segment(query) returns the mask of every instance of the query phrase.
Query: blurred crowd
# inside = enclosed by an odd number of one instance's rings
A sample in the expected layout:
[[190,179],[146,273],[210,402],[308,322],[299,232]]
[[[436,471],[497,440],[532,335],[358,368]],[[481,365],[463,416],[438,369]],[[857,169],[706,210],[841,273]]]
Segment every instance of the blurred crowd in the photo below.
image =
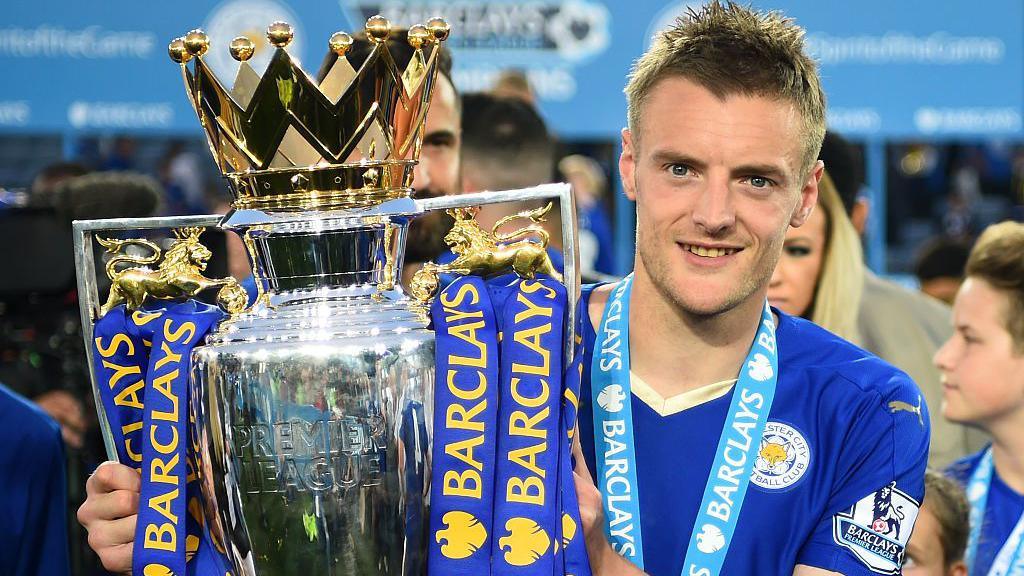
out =
[[[951,420],[943,414],[943,373],[954,373],[956,367],[935,357],[945,342],[955,340],[950,306],[961,290],[975,237],[990,224],[1015,215],[1024,201],[1024,148],[997,144],[965,145],[906,144],[889,146],[888,238],[898,247],[890,268],[915,274],[917,291],[875,275],[865,264],[861,242],[871,206],[866,200],[863,150],[837,134],[828,134],[821,156],[826,166],[817,208],[806,226],[791,230],[768,290],[772,304],[787,313],[805,317],[888,360],[911,375],[921,388],[930,412],[933,436],[930,464],[938,471],[985,446],[988,429],[970,415]],[[3,195],[0,232],[6,234],[0,285],[0,384],[35,405],[18,400],[17,411],[43,411],[59,425],[66,470],[67,505],[61,509],[70,540],[70,564],[77,574],[99,573],[100,567],[74,514],[84,498],[85,479],[106,457],[98,427],[83,343],[69,222],[76,219],[222,213],[229,208],[227,192],[200,140],[144,141],[124,137],[84,140],[73,158],[57,159],[34,175],[27,190]],[[548,128],[523,73],[511,70],[501,76],[491,92],[457,95],[446,68],[429,113],[414,186],[421,197],[520,188],[561,180],[572,184],[575,197],[581,271],[584,281],[600,281],[621,272],[630,263],[616,262],[613,195],[617,161],[613,143],[560,141]],[[959,573],[966,542],[966,503],[959,485],[932,473],[923,515],[910,550],[916,564],[937,563],[943,571],[928,574]],[[405,279],[426,261],[450,257],[441,239],[450,222],[439,213],[417,221],[410,232]],[[222,259],[211,263],[208,276],[232,275],[244,281],[250,274],[242,246],[236,239],[210,234],[203,238]],[[512,213],[536,207],[524,204],[483,208],[476,217],[486,229]],[[548,220],[553,260],[560,262],[561,221]],[[0,420],[3,427],[17,420]]]

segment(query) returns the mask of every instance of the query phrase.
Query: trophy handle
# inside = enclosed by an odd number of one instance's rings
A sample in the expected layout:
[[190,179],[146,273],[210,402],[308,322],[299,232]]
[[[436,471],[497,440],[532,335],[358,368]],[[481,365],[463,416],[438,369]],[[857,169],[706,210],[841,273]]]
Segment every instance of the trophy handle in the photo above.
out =
[[[562,276],[552,275],[562,282],[566,288],[569,313],[568,334],[565,353],[567,360],[572,358],[574,348],[576,319],[580,313],[575,304],[580,292],[580,282],[577,246],[576,214],[571,185],[564,183],[557,183],[516,190],[502,191],[489,191],[466,194],[417,199],[416,203],[423,212],[446,210],[456,218],[456,228],[462,222],[461,233],[473,235],[482,234],[501,242],[536,230],[533,224],[506,235],[497,235],[497,228],[513,219],[524,218],[535,223],[542,221],[550,206],[504,218],[497,223],[491,231],[482,230],[475,222],[471,225],[471,210],[482,205],[538,200],[559,201],[559,214],[562,226],[562,251],[564,267]],[[460,257],[454,264],[462,260],[464,264],[446,267],[433,263],[427,263],[419,276],[420,283],[414,278],[410,291],[419,300],[428,300],[436,288],[436,274],[441,272],[470,273],[488,273],[492,271],[482,264],[477,268],[465,265],[466,261]],[[467,248],[465,252],[470,256],[468,264],[479,264],[481,252],[474,248]],[[545,252],[532,261],[540,268],[529,267],[534,271],[545,272],[542,261],[548,258]],[[510,266],[504,266],[499,269],[511,269],[523,276],[528,276],[530,269],[523,270]],[[547,233],[542,231],[537,235],[545,249],[547,242]],[[453,252],[460,253],[453,245]]]
[[[89,220],[81,220],[73,222],[73,234],[79,303],[84,341],[95,403],[108,459],[117,461],[117,453],[95,377],[93,356],[90,352],[93,339],[94,324],[102,315],[104,306],[98,293],[97,278],[98,273],[93,250],[93,239],[102,233],[163,229],[180,229],[179,240],[197,230],[216,226],[223,217],[219,215]],[[118,251],[119,242],[104,239],[100,242],[110,251]],[[155,262],[160,257],[157,252],[143,263]],[[122,256],[121,261],[130,262],[128,258]],[[124,241],[123,243],[140,241]]]

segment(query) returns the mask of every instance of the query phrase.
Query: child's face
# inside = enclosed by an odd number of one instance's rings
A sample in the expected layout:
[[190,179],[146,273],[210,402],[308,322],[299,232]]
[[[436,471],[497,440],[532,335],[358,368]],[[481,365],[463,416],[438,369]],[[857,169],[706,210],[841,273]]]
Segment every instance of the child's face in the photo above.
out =
[[943,392],[943,415],[951,421],[978,425],[994,433],[993,425],[1009,416],[1024,411],[1024,354],[1016,353],[1012,337],[1006,328],[1005,317],[1009,310],[1008,296],[980,278],[970,277],[963,284],[956,298],[953,310],[955,333],[935,355],[935,362],[942,374]]
[[940,539],[941,533],[941,528],[931,510],[927,499],[918,516],[910,541],[908,545],[902,571],[903,576],[966,576],[966,569],[963,562],[957,562],[951,567],[944,566],[942,543]]

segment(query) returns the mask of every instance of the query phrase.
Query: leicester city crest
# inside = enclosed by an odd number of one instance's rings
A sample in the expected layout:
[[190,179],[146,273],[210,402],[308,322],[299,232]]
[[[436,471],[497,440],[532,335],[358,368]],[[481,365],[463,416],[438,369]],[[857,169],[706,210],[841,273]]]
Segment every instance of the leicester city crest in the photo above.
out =
[[771,490],[788,488],[798,482],[806,472],[811,462],[811,453],[809,445],[803,435],[793,427],[780,422],[770,421],[766,424],[751,474],[751,481],[754,485]]

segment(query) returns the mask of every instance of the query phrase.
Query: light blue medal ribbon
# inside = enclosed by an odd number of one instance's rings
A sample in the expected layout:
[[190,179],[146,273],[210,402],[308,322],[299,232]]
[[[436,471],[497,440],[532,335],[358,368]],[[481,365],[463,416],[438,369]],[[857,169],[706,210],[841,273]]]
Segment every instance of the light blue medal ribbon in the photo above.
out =
[[[778,367],[774,320],[770,309],[766,303],[754,341],[741,370],[711,470],[716,472],[724,467],[734,471],[730,476],[712,475],[707,482],[685,558],[683,574],[719,575],[728,551],[749,485],[750,474],[775,395]],[[632,279],[631,274],[614,289],[603,314],[591,371],[597,465],[607,522],[606,531],[613,549],[643,569],[643,551],[632,422],[628,327],[630,294]],[[730,495],[727,500],[719,494]]]
[[[970,525],[968,544],[966,552],[966,562],[969,568],[973,570],[977,559],[977,551],[982,529],[994,467],[991,446],[985,452],[969,480],[966,491],[970,507],[969,521]],[[1006,541],[1000,549],[989,571],[987,576],[1024,576],[1024,515],[1022,515]]]
[[633,276],[629,274],[615,287],[604,311],[594,350],[591,371],[592,402],[596,463],[595,480],[602,495],[606,521],[606,534],[613,549],[640,568],[644,569],[644,560],[633,434],[632,412],[630,402],[631,389],[629,367],[628,324],[629,298]]

